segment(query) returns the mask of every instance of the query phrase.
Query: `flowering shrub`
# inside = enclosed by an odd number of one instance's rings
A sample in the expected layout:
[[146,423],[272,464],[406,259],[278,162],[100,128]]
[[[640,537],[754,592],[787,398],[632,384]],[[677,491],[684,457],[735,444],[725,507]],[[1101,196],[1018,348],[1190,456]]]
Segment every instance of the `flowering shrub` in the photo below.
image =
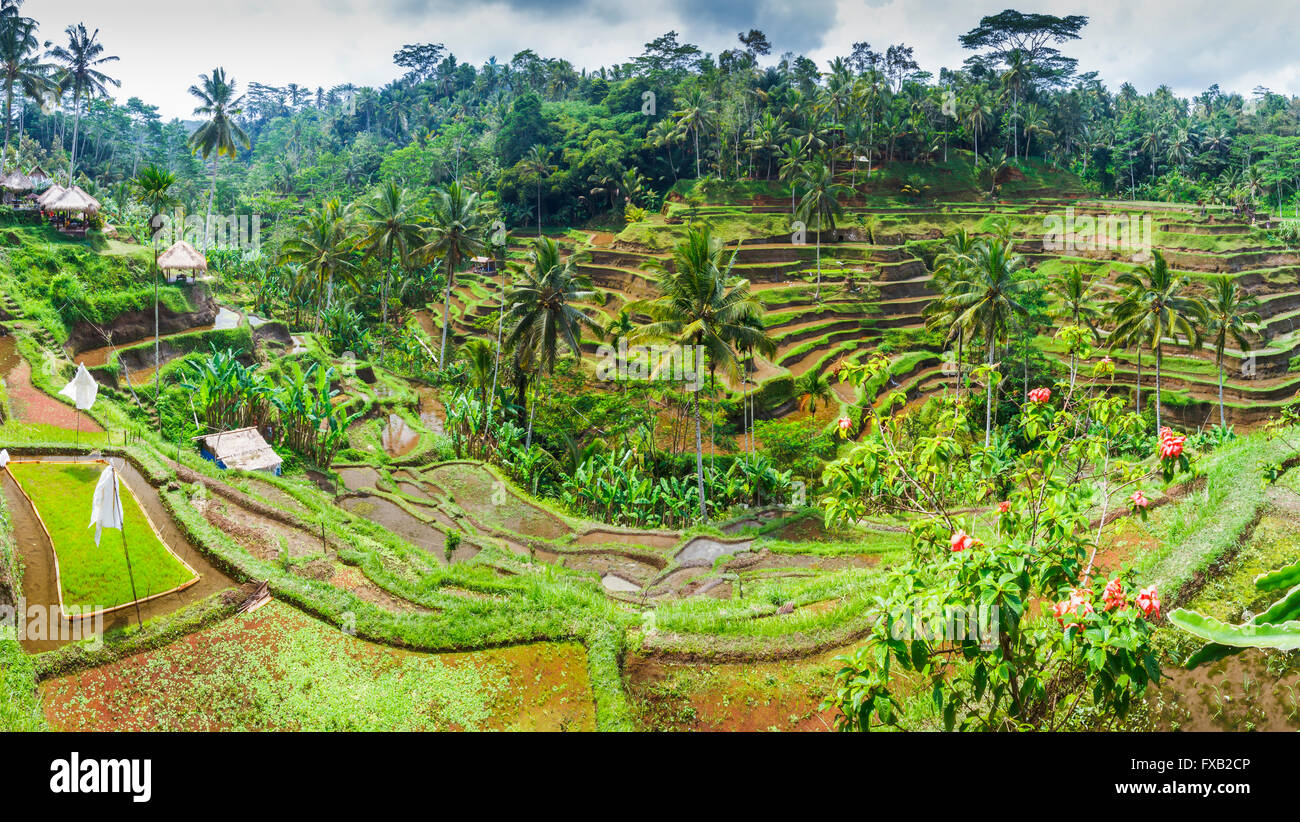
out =
[[[963,403],[948,399],[938,425],[910,439],[901,435],[909,423],[873,413],[868,436],[823,473],[827,520],[851,520],[874,508],[871,496],[886,488],[893,511],[912,515],[910,559],[890,571],[879,599],[880,616],[862,647],[845,656],[827,705],[838,708],[843,729],[899,727],[918,710],[903,710],[903,700],[926,698],[943,728],[970,730],[1056,729],[1065,726],[1081,705],[1101,721],[1123,716],[1160,674],[1151,645],[1152,620],[1160,616],[1160,602],[1154,586],[1139,590],[1118,577],[1093,581],[1091,572],[1102,530],[1089,524],[1100,512],[1102,524],[1118,499],[1145,511],[1145,497],[1134,487],[1168,468],[1165,458],[1127,458],[1120,445],[1142,435],[1143,420],[1124,410],[1124,400],[1101,391],[1095,382],[1059,383],[1060,408],[1030,397],[1017,420],[1026,448],[1008,457],[995,441],[987,450]],[[973,466],[987,504],[999,514],[984,533],[979,518],[964,519],[942,490],[954,466]],[[948,612],[986,608],[995,615],[964,632],[900,632],[898,614]],[[888,364],[875,357],[844,369],[861,386]],[[911,672],[902,686],[898,672]],[[1187,459],[1180,441],[1177,458]]]
[[1040,404],[1048,402],[1051,396],[1051,390],[1048,388],[1038,388],[1028,392],[1028,398],[1030,402]]

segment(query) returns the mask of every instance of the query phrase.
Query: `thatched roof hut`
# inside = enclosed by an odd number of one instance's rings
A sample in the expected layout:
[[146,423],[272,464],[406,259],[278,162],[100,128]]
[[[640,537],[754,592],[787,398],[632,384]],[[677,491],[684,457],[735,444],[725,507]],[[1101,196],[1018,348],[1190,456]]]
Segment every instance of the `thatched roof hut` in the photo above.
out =
[[160,255],[157,260],[158,269],[168,272],[170,280],[173,272],[182,271],[207,272],[207,264],[205,256],[185,240],[179,240]]
[[39,166],[34,166],[27,175],[35,187],[39,187],[53,183],[53,178]]
[[65,193],[66,189],[57,183],[54,183],[43,193],[37,199],[37,203],[42,209],[46,209],[49,204]]
[[33,190],[36,186],[29,176],[15,170],[3,176],[0,180],[0,186],[9,191],[17,193],[25,193]]
[[214,461],[219,468],[252,471],[269,471],[279,475],[282,460],[265,440],[255,426],[202,436],[202,452],[205,457]]
[[85,214],[85,215],[97,213],[102,208],[98,201],[79,187],[74,184],[55,199],[47,199],[43,206],[47,211]]

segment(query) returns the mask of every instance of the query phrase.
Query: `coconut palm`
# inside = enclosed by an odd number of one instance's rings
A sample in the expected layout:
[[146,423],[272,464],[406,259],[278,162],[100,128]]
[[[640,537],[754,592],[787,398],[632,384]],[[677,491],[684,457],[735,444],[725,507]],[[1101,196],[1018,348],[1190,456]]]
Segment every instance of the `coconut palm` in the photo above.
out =
[[550,151],[539,143],[530,147],[522,162],[524,169],[536,178],[537,235],[541,237],[542,231],[541,189],[543,182],[557,169],[550,161]]
[[[153,219],[176,201],[172,189],[177,180],[175,174],[154,164],[150,164],[141,170],[139,174],[131,183],[136,199],[150,209],[149,227],[152,232],[155,228]],[[161,367],[160,350],[159,274],[157,268],[158,251],[156,242],[150,239],[153,246],[155,298],[155,370]],[[155,410],[162,391],[155,391]],[[160,436],[162,423],[161,415],[158,415]],[[160,379],[160,372],[155,372],[155,379]]]
[[118,56],[104,55],[103,45],[97,41],[98,29],[88,35],[84,22],[76,25],[69,25],[65,30],[68,40],[67,46],[56,46],[47,52],[47,56],[61,64],[57,77],[58,85],[64,89],[71,88],[74,113],[74,128],[69,169],[69,186],[74,182],[82,99],[107,96],[107,86],[119,87],[121,82],[101,71],[99,67],[119,60]]
[[817,228],[816,241],[816,265],[817,275],[815,299],[820,300],[821,275],[820,260],[821,235],[828,223],[833,235],[837,217],[842,214],[841,198],[851,196],[853,192],[846,186],[836,182],[829,167],[824,164],[816,163],[805,167],[799,181],[805,192],[799,203],[797,211],[798,217],[806,223],[816,221]]
[[1250,345],[1246,336],[1261,320],[1260,316],[1254,309],[1258,303],[1255,299],[1247,296],[1232,276],[1218,275],[1210,281],[1210,296],[1205,302],[1207,313],[1207,333],[1211,335],[1215,351],[1218,380],[1218,399],[1220,415],[1220,427],[1226,428],[1223,392],[1224,378],[1224,357],[1227,340],[1231,338],[1237,345],[1243,356],[1250,352]]
[[1194,348],[1200,344],[1200,328],[1207,320],[1206,305],[1201,299],[1186,294],[1187,278],[1172,274],[1162,253],[1155,249],[1152,262],[1117,275],[1115,283],[1127,292],[1115,308],[1116,333],[1141,345],[1148,345],[1156,354],[1156,374],[1155,409],[1157,434],[1161,426],[1160,387],[1164,340],[1168,337],[1176,343],[1181,336]]
[[[1093,334],[1094,338],[1100,340],[1100,333],[1097,325],[1101,318],[1101,312],[1095,299],[1099,291],[1098,283],[1083,265],[1075,264],[1054,275],[1048,280],[1047,289],[1053,312],[1058,319],[1066,321],[1073,325],[1087,327]],[[1070,365],[1070,386],[1074,387],[1077,374],[1077,354],[1072,350]]]
[[[648,314],[652,321],[635,332],[634,338],[694,346],[695,351],[703,350],[712,368],[719,368],[738,382],[740,378],[737,349],[753,349],[766,354],[775,353],[775,343],[751,319],[761,314],[761,302],[750,293],[748,281],[731,277],[735,254],[725,261],[723,244],[707,226],[690,226],[686,238],[674,247],[670,266],[656,260],[648,266],[657,273],[656,285],[659,295],[650,299],[637,301],[627,306],[628,312]],[[707,517],[702,456],[702,428],[698,385],[693,398],[695,425],[698,500],[701,519]]]
[[380,187],[373,198],[360,203],[357,224],[359,231],[358,246],[365,250],[366,258],[382,258],[384,262],[381,292],[381,321],[386,327],[391,274],[395,257],[404,270],[408,267],[413,252],[423,245],[422,228],[414,199],[410,192],[392,180]]
[[42,100],[53,91],[49,65],[41,62],[36,54],[40,44],[36,34],[37,22],[28,18],[7,15],[0,18],[0,75],[3,79],[5,98],[5,132],[3,153],[0,153],[0,167],[7,167],[15,86],[26,97]]
[[968,93],[965,102],[965,114],[962,118],[964,124],[969,130],[973,138],[973,149],[975,157],[979,158],[979,136],[984,132],[985,128],[993,113],[989,103],[987,94],[980,86],[973,86]]
[[946,344],[956,340],[956,361],[957,395],[961,397],[963,390],[964,343],[969,329],[960,322],[964,309],[953,301],[956,284],[967,279],[971,255],[978,241],[963,228],[958,228],[948,238],[934,262],[933,286],[941,294],[940,298],[930,302],[923,311],[928,331],[944,333]]
[[200,74],[201,84],[190,86],[188,92],[200,102],[193,113],[208,118],[190,137],[190,147],[200,152],[205,161],[212,156],[212,180],[205,219],[204,238],[204,250],[207,248],[209,224],[216,190],[219,159],[224,154],[233,159],[238,154],[237,142],[247,148],[251,147],[251,139],[233,119],[240,114],[244,95],[236,95],[237,85],[233,78],[228,78],[223,68],[214,68],[212,75]]
[[344,206],[338,198],[331,198],[299,219],[294,232],[281,246],[280,263],[300,265],[302,277],[299,288],[311,294],[317,304],[317,327],[319,327],[320,311],[334,304],[336,279],[341,279],[354,288],[360,287],[356,278],[355,241],[351,235],[354,216],[351,206]]
[[426,259],[442,258],[446,285],[439,360],[439,368],[445,361],[449,321],[449,311],[455,276],[467,260],[482,253],[486,248],[485,235],[487,227],[487,219],[480,205],[478,195],[454,181],[444,187],[435,189],[432,209],[424,244],[416,254]]
[[685,98],[682,108],[672,113],[677,119],[678,130],[691,134],[693,139],[696,171],[696,178],[700,178],[700,155],[699,140],[700,132],[713,127],[716,116],[716,108],[714,104],[702,90],[695,90]]
[[[995,239],[978,241],[965,261],[967,277],[952,283],[952,306],[958,311],[957,322],[974,333],[982,334],[986,342],[987,364],[991,370],[994,365],[997,340],[1005,333],[1013,316],[1027,317],[1028,311],[1018,300],[1036,284],[1032,277],[1017,277],[1018,272],[1027,264],[1023,257],[1010,251],[1008,243]],[[991,372],[987,378],[985,448],[990,444],[996,374]]]
[[[595,294],[589,279],[579,274],[572,256],[564,259],[554,239],[542,237],[534,240],[530,264],[520,270],[520,282],[509,291],[506,300],[507,305],[506,322],[510,325],[507,346],[525,354],[520,359],[532,364],[539,379],[544,375],[553,373],[561,341],[575,357],[580,356],[581,330],[586,328],[599,334],[602,329],[575,305],[592,300]],[[535,402],[530,413],[525,447],[530,450]]]
[[833,401],[834,395],[829,381],[819,368],[813,368],[794,381],[794,395],[800,410],[805,410],[814,415],[819,402],[825,405]]

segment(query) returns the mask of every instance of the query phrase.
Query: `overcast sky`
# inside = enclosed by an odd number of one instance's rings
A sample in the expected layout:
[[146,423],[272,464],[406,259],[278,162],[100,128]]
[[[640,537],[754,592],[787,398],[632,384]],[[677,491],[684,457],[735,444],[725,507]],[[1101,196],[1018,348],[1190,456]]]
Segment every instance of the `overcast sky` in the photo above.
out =
[[625,61],[640,53],[644,43],[671,29],[712,54],[736,45],[736,33],[756,26],[766,32],[776,52],[806,53],[824,67],[829,58],[848,53],[853,42],[865,40],[880,50],[893,41],[912,45],[924,70],[959,66],[965,55],[956,37],[976,25],[980,17],[1011,6],[1023,11],[1089,15],[1082,39],[1063,48],[1085,70],[1097,70],[1112,89],[1127,80],[1145,92],[1164,82],[1186,97],[1217,81],[1223,89],[1248,92],[1259,84],[1285,94],[1300,94],[1300,25],[1291,0],[1073,0],[1013,4],[1008,0],[542,0],[223,0],[214,4],[179,4],[172,0],[26,0],[24,13],[40,21],[42,39],[63,42],[65,26],[79,22],[99,31],[107,52],[122,59],[107,70],[123,82],[115,94],[120,101],[132,95],[158,106],[164,117],[189,117],[194,104],[185,91],[200,73],[222,65],[246,90],[248,82],[328,87],[344,82],[378,86],[401,74],[390,57],[403,43],[442,42],[461,59],[479,64],[493,55],[502,63],[524,47],[589,68]]

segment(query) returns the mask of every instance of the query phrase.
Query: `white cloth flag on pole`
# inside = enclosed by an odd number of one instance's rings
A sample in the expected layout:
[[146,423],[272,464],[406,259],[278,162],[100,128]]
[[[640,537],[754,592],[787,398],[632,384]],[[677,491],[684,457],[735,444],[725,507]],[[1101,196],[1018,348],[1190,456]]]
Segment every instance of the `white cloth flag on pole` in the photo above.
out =
[[58,393],[73,400],[77,409],[82,410],[89,410],[93,405],[97,396],[98,384],[90,374],[82,362],[73,379]]
[[100,541],[101,533],[103,527],[121,529],[123,525],[123,514],[120,497],[117,487],[117,477],[113,468],[109,465],[102,472],[95,489],[93,499],[90,526],[96,527],[95,542],[98,547]]
[[6,448],[0,451],[0,469],[5,468],[10,461],[10,456]]

